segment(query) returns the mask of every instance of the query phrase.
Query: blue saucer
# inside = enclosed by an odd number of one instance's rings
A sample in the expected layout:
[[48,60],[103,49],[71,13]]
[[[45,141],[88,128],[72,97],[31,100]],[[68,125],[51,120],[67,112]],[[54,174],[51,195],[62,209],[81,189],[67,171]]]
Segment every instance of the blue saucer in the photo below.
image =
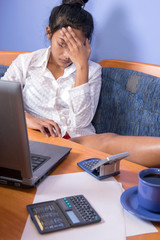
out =
[[138,217],[146,220],[160,222],[160,213],[151,212],[141,207],[138,203],[137,195],[138,193],[138,186],[137,186],[130,188],[123,192],[120,199],[122,206],[129,212]]

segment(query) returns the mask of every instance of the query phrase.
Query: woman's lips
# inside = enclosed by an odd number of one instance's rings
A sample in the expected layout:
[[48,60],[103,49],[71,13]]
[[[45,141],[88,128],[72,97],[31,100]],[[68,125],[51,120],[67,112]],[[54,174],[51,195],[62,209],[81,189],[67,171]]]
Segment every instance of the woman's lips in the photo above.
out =
[[72,63],[71,62],[70,60],[66,60],[60,59],[60,62],[64,64],[64,65],[68,65]]

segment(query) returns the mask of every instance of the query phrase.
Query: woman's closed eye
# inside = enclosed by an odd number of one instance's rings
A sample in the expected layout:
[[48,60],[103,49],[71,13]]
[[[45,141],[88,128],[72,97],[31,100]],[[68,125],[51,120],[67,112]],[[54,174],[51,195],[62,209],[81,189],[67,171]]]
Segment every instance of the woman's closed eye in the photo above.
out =
[[58,45],[63,48],[67,47],[66,46],[66,43],[61,41],[57,43],[59,44]]
[[58,43],[59,46],[63,48],[64,47],[63,44]]

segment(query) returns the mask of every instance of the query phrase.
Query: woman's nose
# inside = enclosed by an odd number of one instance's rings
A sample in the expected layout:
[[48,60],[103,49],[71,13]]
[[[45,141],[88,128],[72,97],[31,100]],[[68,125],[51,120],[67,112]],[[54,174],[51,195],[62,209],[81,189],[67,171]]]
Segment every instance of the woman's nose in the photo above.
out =
[[67,51],[65,49],[63,54],[66,59],[69,59],[69,55]]

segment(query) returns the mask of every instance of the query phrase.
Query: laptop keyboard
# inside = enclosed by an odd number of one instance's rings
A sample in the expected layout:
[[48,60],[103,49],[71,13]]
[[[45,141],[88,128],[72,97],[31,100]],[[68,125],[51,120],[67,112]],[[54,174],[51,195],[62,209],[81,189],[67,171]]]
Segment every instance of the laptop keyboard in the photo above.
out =
[[37,155],[33,154],[31,154],[32,169],[34,171],[37,169],[47,161],[51,158],[50,157]]

